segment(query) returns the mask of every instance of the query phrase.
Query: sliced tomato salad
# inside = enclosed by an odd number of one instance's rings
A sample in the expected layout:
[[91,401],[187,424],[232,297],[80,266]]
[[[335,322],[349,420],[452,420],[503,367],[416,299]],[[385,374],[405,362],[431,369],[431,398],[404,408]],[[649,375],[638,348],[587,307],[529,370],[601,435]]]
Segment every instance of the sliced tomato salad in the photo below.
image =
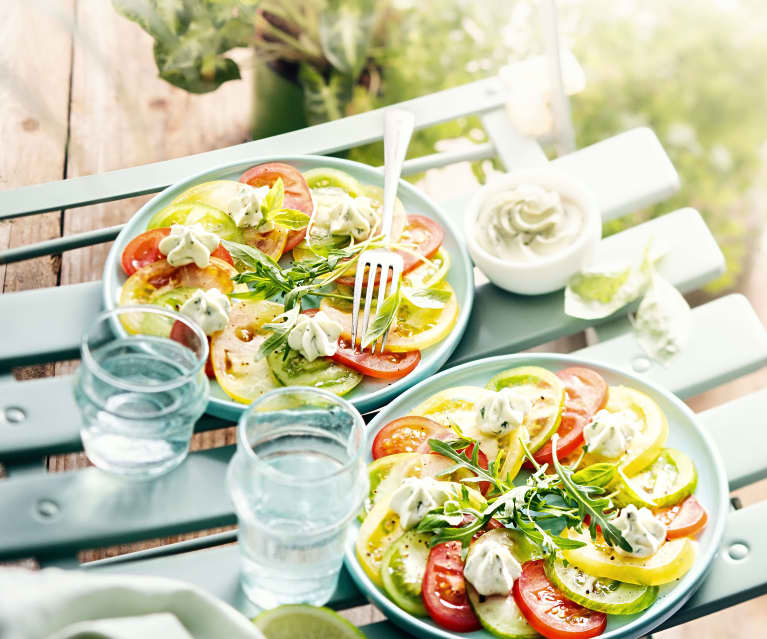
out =
[[[384,354],[350,348],[350,314],[345,306],[322,308],[343,327],[335,354],[309,361],[302,351],[283,347],[263,353],[261,346],[275,330],[268,324],[283,312],[282,296],[295,287],[316,284],[327,271],[301,273],[294,265],[309,258],[316,262],[331,242],[312,247],[303,241],[307,228],[298,230],[319,204],[327,205],[330,228],[339,229],[338,242],[350,240],[352,232],[332,198],[365,198],[377,222],[368,221],[372,234],[379,227],[383,208],[383,188],[363,183],[343,171],[322,166],[305,172],[285,162],[269,162],[250,167],[236,179],[217,179],[200,182],[178,193],[149,217],[145,231],[133,238],[121,252],[121,264],[127,278],[120,293],[120,305],[149,304],[179,310],[198,289],[217,289],[230,297],[227,328],[210,337],[212,370],[209,362],[207,369],[227,396],[244,404],[280,385],[299,384],[320,387],[340,395],[352,391],[365,377],[385,383],[399,380],[418,369],[423,350],[448,337],[459,315],[458,299],[446,280],[451,256],[441,247],[445,233],[438,223],[422,215],[408,215],[401,201],[396,199],[391,231],[410,278],[404,284],[412,289],[432,289],[434,296],[414,295],[403,299]],[[197,224],[220,239],[205,269],[192,264],[173,268],[159,248],[175,224],[190,226]],[[335,261],[327,266],[339,299],[343,300],[343,282],[352,283],[348,266]],[[281,205],[271,194],[267,200],[242,185],[271,188],[280,180],[284,188]],[[125,317],[123,323],[130,332],[141,332],[138,316]],[[164,330],[171,331],[173,339],[183,340],[183,329],[168,322]],[[241,326],[258,326],[257,335],[249,342],[250,331]],[[249,272],[255,275],[249,280],[237,276]],[[324,239],[327,229],[322,228],[318,237]],[[257,272],[262,266],[267,274]]]
[[[160,242],[171,233],[171,229],[167,227],[148,230],[134,238],[124,249],[121,259],[123,269],[128,277],[141,268],[157,261],[162,260],[166,257],[159,249]],[[230,254],[220,243],[211,253],[211,257],[221,259],[232,265],[235,265]]]

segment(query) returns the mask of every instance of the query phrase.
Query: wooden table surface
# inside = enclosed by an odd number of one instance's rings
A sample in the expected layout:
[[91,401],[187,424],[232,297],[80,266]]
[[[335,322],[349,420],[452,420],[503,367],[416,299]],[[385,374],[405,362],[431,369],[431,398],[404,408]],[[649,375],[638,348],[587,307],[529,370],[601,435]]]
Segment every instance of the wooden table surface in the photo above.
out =
[[[214,93],[195,97],[157,78],[150,38],[134,24],[117,15],[108,0],[55,0],[48,2],[11,0],[5,8],[0,32],[0,188],[5,189],[132,166],[227,146],[247,139],[251,96],[247,52],[242,52],[243,81],[228,83]],[[148,197],[140,197],[0,223],[0,248],[14,247],[125,222]],[[110,244],[67,252],[64,256],[42,258],[0,267],[0,291],[9,292],[98,280]],[[767,602],[762,598],[660,634],[664,637],[732,637],[759,636],[767,616]],[[766,386],[767,374],[764,370],[689,401],[698,411]],[[744,285],[750,300],[762,318],[767,318],[763,275],[767,270],[767,246],[762,242]],[[215,447],[235,442],[231,428],[196,435],[192,445],[199,448]],[[17,376],[23,379],[73,371],[74,361],[17,370]],[[180,539],[173,538],[81,553],[84,561]],[[47,468],[53,472],[87,465],[83,454],[50,457]],[[756,486],[741,495],[752,502],[765,497],[764,486]],[[369,612],[355,620],[366,621]]]

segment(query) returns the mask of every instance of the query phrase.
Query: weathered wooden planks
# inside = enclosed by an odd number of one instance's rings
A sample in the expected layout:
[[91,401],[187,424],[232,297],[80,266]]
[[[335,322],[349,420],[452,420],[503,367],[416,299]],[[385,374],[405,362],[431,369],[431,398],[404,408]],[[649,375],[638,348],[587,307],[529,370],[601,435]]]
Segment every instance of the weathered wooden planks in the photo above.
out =
[[[0,22],[0,135],[3,147],[0,157],[0,190],[64,177],[66,163],[66,146],[70,92],[69,84],[72,49],[72,37],[70,27],[74,17],[74,0],[62,0],[53,7],[44,4],[13,0],[3,4],[3,18]],[[58,281],[60,258],[44,257],[23,263],[0,268],[0,292],[9,292],[56,285]],[[0,247],[14,247],[57,237],[60,233],[60,213],[54,212],[25,220],[21,219],[0,225]],[[51,374],[53,367],[49,365],[29,368],[19,372],[22,377],[34,377]]]

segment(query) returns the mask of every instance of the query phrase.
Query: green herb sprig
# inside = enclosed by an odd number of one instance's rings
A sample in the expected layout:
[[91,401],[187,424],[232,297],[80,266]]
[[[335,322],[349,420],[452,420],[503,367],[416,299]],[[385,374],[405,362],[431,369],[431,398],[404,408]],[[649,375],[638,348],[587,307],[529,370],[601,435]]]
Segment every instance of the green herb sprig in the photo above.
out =
[[[450,474],[460,467],[470,470],[475,476],[461,479],[465,482],[489,482],[497,499],[482,513],[467,507],[461,513],[471,516],[468,524],[458,527],[446,524],[444,509],[434,509],[422,523],[424,531],[434,532],[433,544],[451,540],[460,540],[465,544],[493,518],[505,527],[519,530],[548,556],[560,550],[573,549],[585,546],[583,541],[562,536],[566,528],[580,529],[588,516],[591,537],[595,540],[598,525],[607,544],[631,551],[631,547],[615,526],[610,522],[608,514],[614,507],[606,492],[615,475],[616,465],[606,463],[595,464],[576,472],[577,464],[567,468],[559,462],[556,452],[558,437],[555,433],[553,439],[553,467],[557,474],[547,474],[547,465],[541,465],[536,462],[525,441],[521,440],[524,453],[534,466],[535,471],[528,480],[524,506],[519,507],[515,501],[510,505],[501,497],[515,487],[510,477],[503,478],[499,476],[501,457],[491,462],[486,470],[479,463],[477,442],[465,437],[452,441],[428,440],[432,450],[454,461],[455,465],[441,474]],[[471,457],[465,452],[471,447]]]

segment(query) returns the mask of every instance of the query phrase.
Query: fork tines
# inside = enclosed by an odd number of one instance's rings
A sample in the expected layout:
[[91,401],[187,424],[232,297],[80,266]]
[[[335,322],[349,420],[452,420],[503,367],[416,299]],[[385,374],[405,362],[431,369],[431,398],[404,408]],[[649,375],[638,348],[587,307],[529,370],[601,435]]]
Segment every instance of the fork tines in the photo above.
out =
[[[365,302],[360,339],[360,351],[365,350],[362,346],[369,329],[370,313],[377,274],[380,270],[377,304],[376,309],[380,309],[386,297],[394,292],[399,284],[403,266],[401,255],[387,250],[375,249],[363,253],[359,258],[355,278],[351,334],[352,342],[352,349],[356,350],[357,344],[358,324],[363,283],[365,276],[365,269],[368,268]],[[379,353],[383,353],[390,328],[390,326],[382,336],[371,344],[371,353],[375,354],[377,345],[380,341]],[[391,269],[391,278],[388,277]]]

